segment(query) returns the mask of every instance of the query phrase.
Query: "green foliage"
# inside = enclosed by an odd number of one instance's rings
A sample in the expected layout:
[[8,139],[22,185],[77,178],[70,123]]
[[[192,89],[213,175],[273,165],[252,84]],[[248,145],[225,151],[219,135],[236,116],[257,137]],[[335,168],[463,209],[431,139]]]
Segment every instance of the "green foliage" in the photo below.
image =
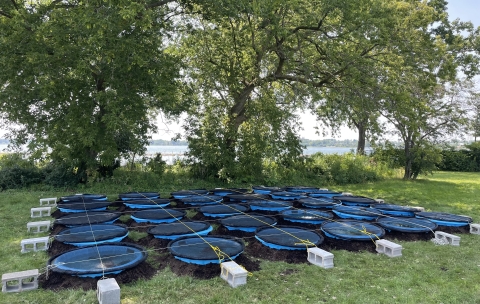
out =
[[141,153],[148,142],[150,132],[155,131],[152,115],[160,110],[172,115],[178,114],[187,98],[179,99],[179,59],[166,50],[164,35],[171,25],[165,18],[172,9],[164,3],[154,3],[147,0],[119,1],[98,0],[94,1],[78,1],[67,4],[60,1],[13,2],[1,7],[0,22],[0,44],[3,50],[0,54],[0,99],[1,117],[10,131],[9,138],[16,144],[27,144],[35,158],[44,158],[47,154],[55,161],[67,160],[75,165],[79,171],[93,171],[102,166],[110,166],[120,155],[130,152]]
[[44,167],[42,169],[44,177],[43,183],[52,186],[56,188],[69,188],[74,187],[86,179],[82,174],[82,172],[78,172],[75,167],[67,163],[68,162],[51,161]]
[[159,176],[163,175],[167,166],[166,162],[162,159],[162,154],[160,153],[156,153],[154,157],[149,160],[146,165],[149,170]]
[[307,159],[306,168],[307,171],[317,177],[323,178],[327,184],[353,184],[371,182],[377,181],[389,176],[393,176],[393,171],[387,167],[386,163],[367,156],[349,153],[341,155],[335,154],[328,154],[316,153]]
[[439,170],[450,171],[473,172],[480,171],[480,143],[473,143],[465,146],[466,149],[457,150],[452,147],[448,148],[442,150],[442,162],[438,164]]
[[24,154],[16,153],[9,154],[4,154],[0,156],[0,190],[24,188],[33,184],[41,182],[43,178],[42,172],[37,168],[33,162],[25,158]]

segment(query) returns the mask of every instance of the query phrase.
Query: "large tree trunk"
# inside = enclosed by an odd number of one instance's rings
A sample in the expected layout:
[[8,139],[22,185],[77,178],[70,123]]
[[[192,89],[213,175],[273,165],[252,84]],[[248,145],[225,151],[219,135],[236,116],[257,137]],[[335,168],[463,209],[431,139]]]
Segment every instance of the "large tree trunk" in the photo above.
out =
[[405,141],[404,155],[405,155],[405,166],[404,168],[405,170],[403,179],[406,180],[412,179],[414,173],[413,170],[413,164],[414,156],[412,151],[413,145],[413,143],[411,139],[409,139]]
[[357,129],[359,133],[358,136],[358,141],[356,154],[359,155],[365,155],[365,147],[366,137],[366,133],[364,125],[360,123],[360,124],[357,125]]

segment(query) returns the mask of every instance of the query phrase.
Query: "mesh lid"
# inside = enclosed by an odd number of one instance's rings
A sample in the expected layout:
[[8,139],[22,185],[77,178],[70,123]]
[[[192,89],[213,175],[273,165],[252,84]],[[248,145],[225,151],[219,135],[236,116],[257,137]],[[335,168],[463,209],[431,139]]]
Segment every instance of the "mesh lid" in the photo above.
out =
[[377,202],[373,199],[365,197],[359,196],[334,196],[333,199],[336,200],[343,202],[361,203],[370,204],[377,204]]
[[416,209],[411,207],[398,205],[392,204],[376,204],[375,207],[375,209],[390,211],[398,211],[413,212],[417,211]]
[[301,248],[312,247],[312,243],[316,246],[320,245],[324,239],[321,235],[315,232],[302,227],[280,226],[274,227],[265,227],[257,229],[255,236],[260,239],[268,243],[284,246],[297,248]]
[[96,224],[90,225],[80,226],[69,228],[64,229],[55,235],[55,239],[60,242],[67,242],[74,243],[89,242],[102,241],[119,237],[124,236],[128,234],[128,230],[125,225],[117,224]]
[[249,207],[244,205],[236,204],[230,204],[226,205],[220,205],[202,206],[199,210],[201,213],[218,214],[240,213],[245,212],[249,210]]
[[458,215],[446,213],[438,212],[419,212],[415,214],[417,215],[415,216],[422,217],[428,219],[443,221],[448,222],[461,222],[470,223],[472,222],[472,218],[467,216]]
[[162,205],[170,203],[170,199],[163,199],[157,198],[159,199],[135,199],[124,202],[124,204],[133,205],[150,205],[154,206],[158,205]]
[[271,196],[288,197],[296,197],[300,198],[301,197],[301,193],[297,193],[284,191],[280,191],[278,192],[274,192],[270,193]]
[[[228,259],[228,257],[233,257],[243,252],[245,245],[241,239],[224,236],[204,236],[201,238],[193,236],[195,237],[185,237],[172,241],[168,245],[169,251],[175,256],[196,260],[217,260]],[[212,246],[218,248],[221,252],[216,253],[212,248]]]
[[317,188],[315,187],[295,186],[289,186],[284,188],[284,190],[288,192],[306,193],[310,192],[314,192],[320,189]]
[[334,190],[322,189],[317,189],[313,191],[309,191],[308,194],[314,194],[319,195],[323,194],[328,195],[330,196],[334,194],[341,195],[341,192],[333,191]]
[[313,221],[324,220],[333,219],[333,214],[329,212],[320,211],[314,210],[295,209],[293,210],[286,210],[281,212],[282,217],[285,219],[301,220],[308,221]]
[[331,207],[337,204],[335,203],[334,203],[333,199],[326,197],[309,198],[302,198],[297,201],[305,205],[318,206],[322,206]]
[[209,228],[210,224],[206,222],[198,221],[191,221],[193,222],[183,221],[185,222],[162,223],[148,229],[148,233],[156,235],[161,235],[165,236],[178,235],[203,231]]
[[425,232],[429,232],[438,228],[437,224],[431,221],[425,219],[413,218],[405,218],[387,217],[377,218],[376,223],[385,229],[403,232],[412,232],[416,233]]
[[186,214],[186,212],[182,210],[168,209],[146,209],[141,211],[135,212],[131,215],[133,216],[140,219],[170,219],[174,217],[177,218],[184,217]]
[[252,213],[247,215],[236,215],[232,216],[219,220],[221,224],[225,226],[238,227],[261,227],[270,225],[274,225],[276,223],[276,219],[273,217]]
[[240,201],[245,202],[251,200],[265,199],[269,199],[269,197],[265,195],[255,194],[231,194],[226,196],[229,200],[236,201]]
[[157,192],[125,192],[127,193],[123,193],[119,194],[119,198],[122,200],[140,199],[155,198],[159,198],[160,196],[161,195]]
[[186,197],[182,198],[180,198],[178,199],[184,203],[212,203],[219,202],[223,200],[223,197],[219,195],[197,195],[193,196]]
[[215,195],[219,195],[224,196],[230,194],[240,194],[247,193],[249,190],[245,188],[216,188],[209,191]]
[[347,206],[337,205],[333,207],[333,210],[336,211],[347,214],[357,215],[364,216],[379,216],[383,215],[381,212],[373,208],[366,207],[352,206]]
[[267,207],[272,208],[288,207],[292,207],[294,203],[280,200],[252,200],[247,203],[251,206]]
[[74,210],[85,210],[93,209],[104,208],[110,205],[112,203],[107,201],[85,200],[87,201],[61,201],[56,204],[58,208]]
[[118,219],[122,214],[118,212],[108,211],[88,211],[86,212],[82,212],[71,214],[66,215],[56,219],[54,224],[69,225],[85,225],[103,223],[111,221]]
[[182,190],[176,191],[171,193],[171,195],[175,197],[178,196],[186,196],[201,195],[205,195],[209,193],[209,191],[205,189],[192,189],[190,190]]
[[65,252],[49,259],[46,265],[51,266],[51,270],[55,272],[77,275],[99,274],[118,271],[137,266],[147,258],[147,253],[143,247],[134,244],[124,243],[112,243],[110,244],[101,244],[96,246],[86,247]]
[[335,237],[348,240],[357,240],[362,241],[375,239],[383,237],[385,234],[385,230],[380,227],[370,223],[362,221],[346,220],[340,220],[342,221],[328,222],[324,222],[321,227],[322,231]]
[[272,187],[266,186],[252,186],[252,189],[255,190],[266,191],[270,191],[277,192],[282,190],[282,188],[273,186]]
[[62,201],[81,201],[102,200],[107,200],[107,199],[106,195],[98,194],[76,194],[74,195],[67,196],[63,196],[59,199]]

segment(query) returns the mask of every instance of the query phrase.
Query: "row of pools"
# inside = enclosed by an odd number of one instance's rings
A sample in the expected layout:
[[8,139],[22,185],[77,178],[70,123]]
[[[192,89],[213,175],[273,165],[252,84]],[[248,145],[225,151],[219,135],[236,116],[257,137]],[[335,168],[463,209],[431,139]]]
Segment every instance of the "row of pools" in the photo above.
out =
[[[195,221],[185,220],[186,210],[192,208],[225,227],[229,231],[240,231],[254,234],[256,239],[266,246],[278,250],[304,250],[308,247],[319,246],[324,240],[324,236],[332,240],[369,241],[382,238],[386,232],[429,233],[441,226],[461,227],[470,225],[472,218],[465,216],[435,212],[418,212],[417,208],[383,203],[367,197],[348,195],[326,189],[307,187],[289,187],[281,189],[276,187],[253,187],[253,193],[248,193],[246,189],[215,189],[210,191],[203,189],[173,191],[170,198],[161,198],[157,192],[132,192],[120,194],[117,201],[122,203],[135,222],[151,225],[147,232],[159,239],[169,240],[168,249],[178,259],[187,263],[202,265],[234,259],[246,249],[242,239],[228,236],[209,236],[212,229],[211,221]],[[80,276],[94,277],[118,273],[125,269],[134,267],[146,259],[147,251],[138,245],[120,242],[128,235],[128,226],[115,223],[123,213],[106,210],[111,204],[104,195],[88,194],[79,194],[61,198],[57,205],[62,214],[54,223],[66,227],[54,236],[56,241],[79,247],[53,257],[48,262],[48,267],[53,271]],[[320,225],[323,235],[315,230],[299,227],[304,224]],[[278,217],[290,225],[277,225]],[[299,203],[302,208],[295,208]],[[171,208],[181,206],[186,208]]]

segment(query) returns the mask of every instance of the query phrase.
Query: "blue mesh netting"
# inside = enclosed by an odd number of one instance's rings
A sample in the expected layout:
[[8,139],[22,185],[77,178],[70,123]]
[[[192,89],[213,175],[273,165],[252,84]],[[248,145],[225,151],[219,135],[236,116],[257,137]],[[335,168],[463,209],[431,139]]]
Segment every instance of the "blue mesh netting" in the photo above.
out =
[[320,224],[326,220],[333,219],[333,214],[325,211],[311,210],[295,209],[293,210],[288,210],[281,212],[281,216],[286,220],[293,222],[305,223],[312,224]]
[[361,196],[333,196],[334,200],[346,206],[356,206],[369,207],[369,206],[377,204],[377,202],[373,199]]
[[210,192],[208,190],[204,189],[193,189],[189,190],[182,190],[176,191],[171,193],[171,196],[177,199],[193,196],[198,195],[206,195]]
[[85,210],[92,211],[98,211],[105,210],[112,203],[107,201],[98,201],[89,199],[84,201],[61,201],[57,203],[57,208],[62,212],[67,213],[71,213],[84,212]]
[[292,202],[281,200],[252,200],[248,202],[248,203],[252,211],[258,210],[267,211],[277,211],[277,212],[292,208],[293,204]]
[[155,223],[159,223],[174,222],[181,219],[185,216],[186,212],[182,210],[168,209],[146,209],[134,213],[130,216],[135,222],[140,223],[146,222]]
[[125,225],[117,224],[118,225],[110,224],[92,224],[94,225],[77,226],[64,229],[54,236],[57,241],[76,246],[91,246],[91,245],[109,242],[119,242],[128,235],[128,230]]
[[68,196],[63,196],[59,199],[62,201],[78,201],[93,200],[97,200],[101,201],[103,200],[107,200],[107,199],[106,195],[98,194],[77,194]]
[[157,208],[161,208],[166,207],[170,205],[170,199],[162,199],[158,198],[160,199],[145,199],[127,200],[123,201],[123,204],[128,207],[134,209],[142,209]]
[[182,202],[186,204],[199,206],[200,205],[207,205],[218,204],[222,202],[223,201],[223,197],[219,195],[194,195],[196,196],[191,196],[178,199]]
[[155,199],[160,198],[160,194],[157,192],[125,192],[127,193],[123,193],[119,194],[119,199],[124,201],[129,200],[148,199]]
[[312,208],[332,209],[334,205],[338,204],[334,202],[332,198],[326,197],[306,197],[308,198],[303,198],[296,201],[300,202],[304,207],[311,208]]
[[255,236],[261,243],[271,248],[277,249],[296,250],[306,250],[307,247],[318,246],[323,242],[324,238],[319,234],[313,231],[300,227],[280,226],[274,227],[266,227],[260,228],[256,231]]
[[148,229],[148,233],[153,235],[155,238],[168,239],[175,239],[186,236],[191,235],[205,235],[212,231],[213,229],[210,224],[206,222],[196,221],[189,222],[185,220],[184,222],[166,223],[159,224],[155,226]]
[[333,208],[333,212],[341,218],[361,220],[373,220],[382,215],[382,213],[374,208],[370,208],[355,206],[346,206],[338,205]]
[[423,218],[432,221],[441,226],[445,226],[458,227],[465,226],[469,225],[472,221],[471,217],[452,214],[439,212],[419,212],[415,214],[417,218]]
[[416,209],[406,206],[397,205],[391,204],[377,204],[373,207],[378,210],[379,210],[382,214],[395,216],[410,217],[414,217],[415,215]]
[[257,186],[252,186],[252,191],[257,194],[265,194],[263,195],[269,194],[272,192],[277,192],[282,190],[283,189],[279,187],[275,187]]
[[76,226],[93,224],[108,223],[112,223],[120,217],[122,213],[111,211],[89,211],[85,212],[75,213],[68,214],[56,219],[54,223],[56,224],[68,226]]
[[221,224],[226,227],[230,230],[239,230],[249,232],[254,232],[257,228],[276,224],[276,220],[274,217],[256,214],[252,213],[247,215],[238,215],[232,216],[219,220]]
[[249,211],[250,208],[248,206],[237,204],[229,204],[225,205],[213,205],[203,206],[199,208],[199,212],[203,213],[205,216],[216,217],[225,217],[243,213]]

